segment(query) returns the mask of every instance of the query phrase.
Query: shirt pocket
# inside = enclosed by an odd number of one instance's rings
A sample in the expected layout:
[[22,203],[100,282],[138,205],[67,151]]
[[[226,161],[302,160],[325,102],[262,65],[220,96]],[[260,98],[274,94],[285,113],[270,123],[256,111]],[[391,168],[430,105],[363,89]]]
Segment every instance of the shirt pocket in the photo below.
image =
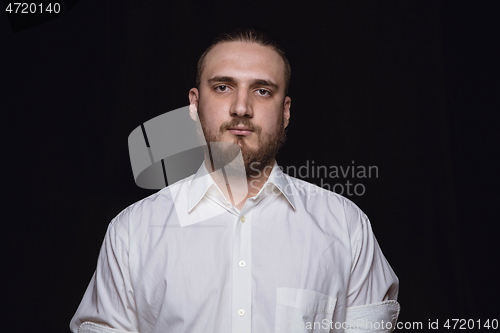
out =
[[332,319],[337,299],[322,293],[310,290],[291,288],[277,288],[277,299],[275,323],[275,333],[316,333],[329,332],[331,327]]

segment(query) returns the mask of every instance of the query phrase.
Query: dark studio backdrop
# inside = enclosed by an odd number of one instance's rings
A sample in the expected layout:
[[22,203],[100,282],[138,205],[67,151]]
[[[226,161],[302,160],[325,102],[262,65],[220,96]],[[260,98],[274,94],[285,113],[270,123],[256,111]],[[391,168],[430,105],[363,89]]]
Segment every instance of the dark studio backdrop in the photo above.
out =
[[[497,301],[499,297],[497,185],[498,77],[499,1],[357,1],[305,2],[290,4],[221,2],[214,4],[185,1],[90,1],[63,1],[64,14],[50,21],[28,28],[28,23],[1,13],[0,27],[2,143],[3,150],[2,245],[2,332],[65,332],[91,278],[108,222],[127,206],[153,193],[134,185],[126,138],[135,127],[158,115],[188,105],[188,90],[194,85],[196,61],[215,35],[242,25],[266,31],[285,48],[292,66],[291,113],[288,140],[276,159],[283,167],[313,165],[344,167],[375,166],[379,172],[368,177],[301,177],[308,181],[340,189],[369,216],[378,242],[400,281],[400,322],[422,322],[424,328],[437,318],[442,329],[445,319],[499,319]],[[347,181],[359,185],[356,193],[347,194]]]

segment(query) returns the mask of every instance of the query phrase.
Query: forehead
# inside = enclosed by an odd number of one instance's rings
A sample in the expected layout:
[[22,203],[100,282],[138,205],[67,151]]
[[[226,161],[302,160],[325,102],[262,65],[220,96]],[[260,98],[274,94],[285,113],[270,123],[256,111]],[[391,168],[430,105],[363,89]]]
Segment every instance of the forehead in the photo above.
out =
[[269,80],[277,83],[280,87],[284,87],[284,77],[285,67],[284,62],[280,55],[271,47],[249,42],[224,42],[217,45],[207,54],[201,79],[204,81],[216,76],[230,76],[241,80],[248,79],[260,79]]

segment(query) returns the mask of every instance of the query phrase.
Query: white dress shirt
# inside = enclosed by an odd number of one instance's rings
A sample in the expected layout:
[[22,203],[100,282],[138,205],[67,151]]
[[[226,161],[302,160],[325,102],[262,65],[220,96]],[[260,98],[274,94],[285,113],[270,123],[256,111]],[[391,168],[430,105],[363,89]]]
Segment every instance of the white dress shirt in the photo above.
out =
[[398,279],[383,255],[373,233],[368,218],[353,202],[337,194],[283,173],[276,163],[268,180],[256,196],[248,199],[240,211],[228,202],[202,163],[197,173],[163,189],[123,210],[109,225],[99,256],[96,270],[70,325],[72,332],[128,332],[189,333],[344,332],[391,332],[399,315],[398,293]]

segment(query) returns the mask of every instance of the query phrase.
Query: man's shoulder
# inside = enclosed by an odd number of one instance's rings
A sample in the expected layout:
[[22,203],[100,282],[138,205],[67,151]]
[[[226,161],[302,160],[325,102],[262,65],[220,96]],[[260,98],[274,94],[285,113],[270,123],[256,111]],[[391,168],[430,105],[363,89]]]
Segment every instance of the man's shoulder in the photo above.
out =
[[324,201],[330,201],[339,203],[344,205],[344,204],[355,209],[360,209],[356,204],[346,197],[340,194],[319,186],[315,184],[289,175],[285,173],[282,173],[288,181],[289,185],[293,186],[296,189],[299,196],[309,198],[313,200]]
[[193,174],[170,185],[150,195],[131,204],[125,208],[111,221],[111,225],[118,224],[130,224],[130,222],[134,222],[136,224],[147,219],[148,221],[168,218],[170,214],[174,214],[174,201],[180,199],[179,196],[186,200],[190,181],[196,176]]
[[301,179],[296,178],[284,173],[289,185],[296,189],[295,193],[298,195],[305,209],[309,211],[319,211],[323,213],[330,213],[338,216],[343,214],[347,221],[364,221],[368,220],[366,214],[350,199],[342,195]]

